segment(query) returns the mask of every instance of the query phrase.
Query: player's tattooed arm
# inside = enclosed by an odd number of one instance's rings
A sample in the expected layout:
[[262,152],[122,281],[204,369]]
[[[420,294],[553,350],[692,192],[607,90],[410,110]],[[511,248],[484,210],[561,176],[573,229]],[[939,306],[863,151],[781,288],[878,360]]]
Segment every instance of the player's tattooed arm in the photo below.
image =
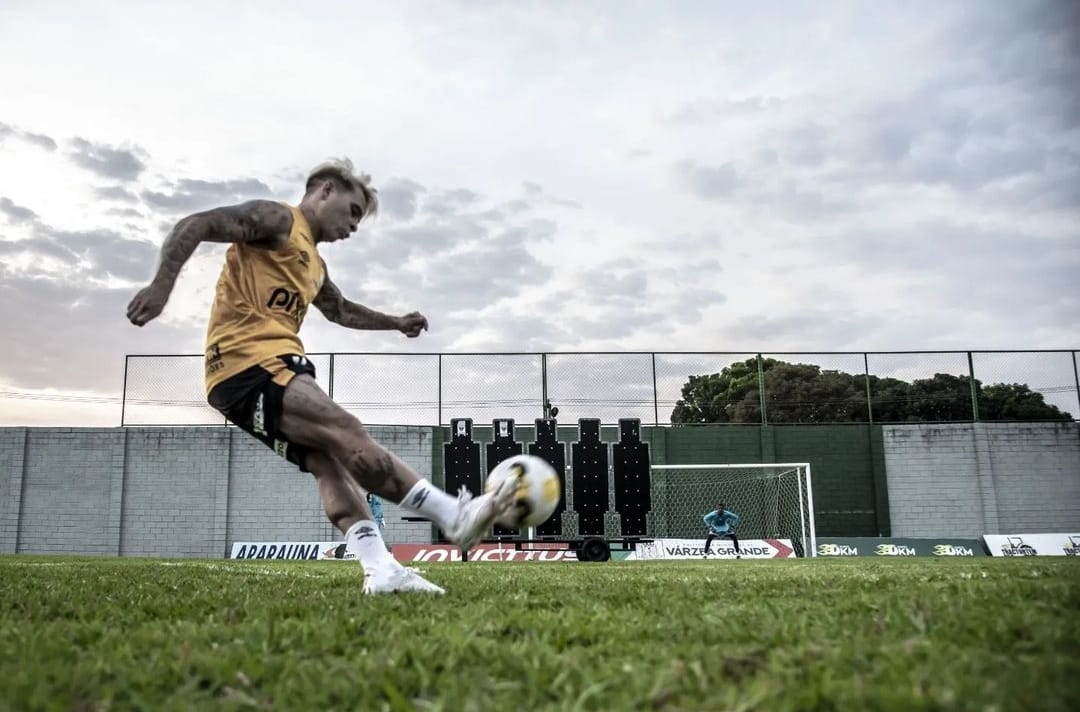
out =
[[127,317],[133,324],[141,326],[159,315],[163,309],[183,266],[202,242],[247,242],[271,249],[277,248],[286,242],[291,230],[293,219],[291,211],[284,205],[272,201],[255,200],[235,205],[220,207],[190,215],[177,222],[162,244],[156,271],[150,285],[139,291],[128,306]]
[[418,336],[420,331],[428,328],[427,320],[421,314],[414,312],[401,317],[387,315],[346,299],[326,273],[323,284],[313,303],[329,321],[348,328],[363,330],[398,330],[410,337]]
[[281,246],[288,239],[293,221],[292,212],[285,206],[276,202],[264,200],[253,200],[241,204],[221,207],[190,215],[182,219],[176,224],[163,243],[157,273],[153,281],[174,282],[183,266],[201,242],[243,242],[258,243],[271,249]]

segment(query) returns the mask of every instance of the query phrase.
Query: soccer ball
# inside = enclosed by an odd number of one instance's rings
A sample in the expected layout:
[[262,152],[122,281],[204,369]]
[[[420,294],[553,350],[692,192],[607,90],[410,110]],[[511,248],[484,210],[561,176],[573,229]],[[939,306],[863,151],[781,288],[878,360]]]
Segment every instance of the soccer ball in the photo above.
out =
[[485,484],[485,492],[493,492],[506,478],[517,478],[517,487],[513,504],[509,510],[497,520],[498,524],[513,529],[520,529],[538,526],[548,520],[554,512],[559,502],[561,494],[560,482],[554,469],[549,463],[538,457],[530,455],[517,455],[500,462],[490,473]]

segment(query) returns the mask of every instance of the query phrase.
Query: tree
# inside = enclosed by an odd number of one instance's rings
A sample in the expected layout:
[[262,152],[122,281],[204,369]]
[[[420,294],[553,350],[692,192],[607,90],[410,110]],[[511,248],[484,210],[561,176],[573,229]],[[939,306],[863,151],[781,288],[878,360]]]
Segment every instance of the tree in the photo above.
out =
[[995,384],[981,388],[979,395],[979,417],[984,420],[1017,420],[1021,421],[1044,420],[1071,421],[1071,414],[1062,411],[1055,406],[1045,403],[1043,394],[1032,391],[1024,384]]
[[[826,370],[812,364],[797,364],[768,358],[761,361],[765,392],[765,420],[771,423],[867,422],[872,411],[874,422],[964,421],[972,419],[971,383],[968,377],[940,373],[926,379],[916,379],[910,383],[896,379]],[[672,413],[671,423],[762,423],[757,357],[726,366],[720,373],[690,376]],[[1035,420],[1072,421],[1071,415],[1044,401],[1043,395],[1022,384],[997,384],[984,387],[976,378],[980,420]],[[867,404],[867,384],[869,380],[870,408]]]
[[[758,392],[757,359],[749,359],[724,368],[721,373],[702,376],[691,376],[682,389],[683,399],[678,402],[672,416],[672,422],[698,423],[745,422],[761,422]],[[765,369],[777,362],[772,359],[765,359]]]

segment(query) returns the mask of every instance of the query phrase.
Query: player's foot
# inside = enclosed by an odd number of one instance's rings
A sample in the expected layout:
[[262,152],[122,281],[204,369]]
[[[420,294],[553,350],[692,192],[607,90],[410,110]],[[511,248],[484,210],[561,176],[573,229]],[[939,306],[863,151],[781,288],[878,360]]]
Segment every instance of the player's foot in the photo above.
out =
[[426,580],[414,571],[395,562],[394,565],[385,565],[375,566],[365,570],[365,579],[362,593],[369,595],[384,594],[402,592],[414,592],[441,595],[445,593],[444,589]]
[[494,492],[484,494],[474,498],[466,488],[462,487],[459,492],[459,508],[457,517],[453,525],[445,533],[448,539],[460,547],[464,552],[468,552],[484,535],[489,530],[496,519],[511,507],[517,487],[517,478],[506,478]]

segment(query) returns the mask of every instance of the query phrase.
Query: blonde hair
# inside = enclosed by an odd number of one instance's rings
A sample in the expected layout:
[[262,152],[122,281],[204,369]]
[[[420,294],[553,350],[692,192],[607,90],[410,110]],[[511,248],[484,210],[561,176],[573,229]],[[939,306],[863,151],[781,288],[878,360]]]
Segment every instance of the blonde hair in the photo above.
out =
[[377,191],[371,183],[371,175],[364,173],[357,173],[351,160],[347,158],[331,159],[317,166],[310,171],[306,181],[305,189],[308,194],[326,180],[331,180],[339,187],[343,189],[358,191],[362,194],[364,202],[364,218],[376,215],[378,211],[378,198]]

